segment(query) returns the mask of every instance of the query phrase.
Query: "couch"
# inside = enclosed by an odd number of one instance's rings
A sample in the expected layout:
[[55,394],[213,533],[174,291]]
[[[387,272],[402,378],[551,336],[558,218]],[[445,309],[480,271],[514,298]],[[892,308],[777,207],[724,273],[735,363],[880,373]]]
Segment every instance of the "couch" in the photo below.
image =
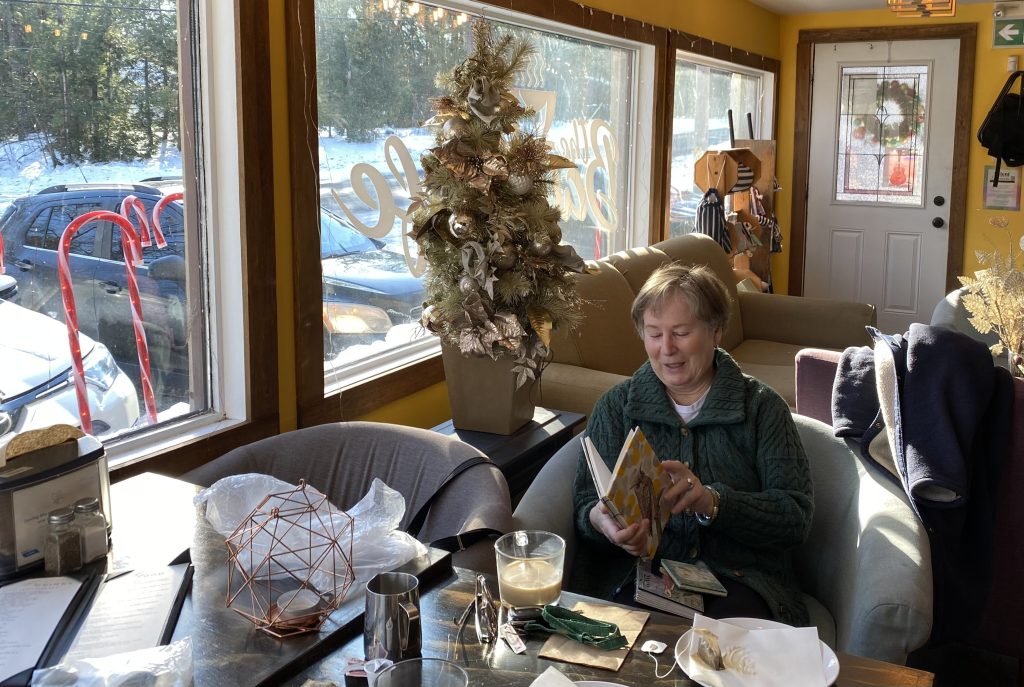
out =
[[840,350],[848,346],[869,344],[864,325],[876,323],[875,308],[869,304],[788,296],[738,290],[732,268],[724,250],[711,238],[701,234],[688,234],[645,247],[620,252],[589,264],[595,271],[577,277],[578,290],[585,301],[583,322],[573,333],[562,328],[552,335],[552,358],[541,376],[538,404],[589,415],[599,396],[640,367],[647,359],[643,344],[632,324],[629,311],[634,297],[648,277],[657,267],[670,262],[707,265],[725,282],[733,301],[732,315],[721,345],[734,357],[744,372],[756,377],[779,392],[791,407],[795,405],[794,358],[799,349],[810,347]]

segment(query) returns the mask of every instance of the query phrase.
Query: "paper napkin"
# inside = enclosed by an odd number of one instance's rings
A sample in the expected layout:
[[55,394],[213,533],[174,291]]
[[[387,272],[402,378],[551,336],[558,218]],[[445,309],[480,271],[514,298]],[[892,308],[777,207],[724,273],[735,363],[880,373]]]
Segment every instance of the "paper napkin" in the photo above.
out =
[[550,666],[531,683],[530,687],[574,687],[574,682],[553,666]]
[[649,617],[648,612],[585,602],[578,602],[572,610],[582,612],[585,616],[616,624],[627,641],[627,647],[615,650],[603,650],[583,644],[562,635],[554,634],[543,645],[539,655],[544,658],[611,670],[618,670],[621,666],[643,628]]
[[707,687],[822,687],[826,685],[818,636],[816,628],[797,628],[748,630],[697,614],[694,619],[694,630],[701,629],[710,631],[716,636],[725,665],[724,670],[714,670],[697,656],[699,632],[692,632],[689,650],[679,657],[680,664],[691,679]]

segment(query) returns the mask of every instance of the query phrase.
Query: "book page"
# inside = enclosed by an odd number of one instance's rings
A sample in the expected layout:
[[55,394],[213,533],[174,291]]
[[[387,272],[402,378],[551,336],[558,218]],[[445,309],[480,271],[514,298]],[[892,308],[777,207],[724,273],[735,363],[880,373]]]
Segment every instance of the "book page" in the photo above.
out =
[[23,580],[0,588],[0,607],[3,611],[3,621],[0,625],[0,682],[27,669],[35,667],[65,612],[81,586],[81,581],[68,577],[49,577]]
[[607,496],[611,481],[611,472],[603,460],[589,436],[585,436],[582,441],[582,444],[586,461],[599,498]]

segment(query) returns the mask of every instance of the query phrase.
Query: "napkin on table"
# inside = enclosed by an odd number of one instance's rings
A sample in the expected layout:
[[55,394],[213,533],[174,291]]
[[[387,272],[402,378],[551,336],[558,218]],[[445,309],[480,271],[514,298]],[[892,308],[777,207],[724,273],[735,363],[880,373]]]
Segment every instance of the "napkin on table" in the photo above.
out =
[[553,666],[550,666],[531,683],[530,687],[574,687],[574,682]]
[[748,630],[697,614],[694,619],[693,629],[705,629],[715,633],[726,664],[725,670],[713,670],[697,658],[697,632],[691,633],[690,649],[678,657],[680,664],[691,679],[709,687],[824,687],[825,683],[819,640],[816,627]]
[[544,658],[611,670],[618,670],[621,666],[647,621],[649,614],[643,611],[587,602],[578,602],[572,610],[582,612],[586,617],[616,624],[628,643],[624,648],[615,650],[604,650],[581,643],[562,635],[554,634],[542,646],[539,656]]

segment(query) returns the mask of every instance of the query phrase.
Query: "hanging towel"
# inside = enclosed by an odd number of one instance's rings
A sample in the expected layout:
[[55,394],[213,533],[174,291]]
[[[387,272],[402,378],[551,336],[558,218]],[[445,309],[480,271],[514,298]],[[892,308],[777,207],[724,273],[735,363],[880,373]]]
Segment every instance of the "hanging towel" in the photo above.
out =
[[695,221],[694,232],[708,235],[721,245],[724,251],[728,254],[732,254],[732,242],[725,218],[723,201],[718,189],[711,187],[704,195],[697,208]]
[[[771,238],[770,245],[770,253],[782,253],[782,239],[781,230],[777,221],[774,216],[768,214],[765,210],[763,204],[763,196],[756,187],[751,187],[751,208],[752,212],[757,218],[763,230],[770,233]],[[773,180],[773,184],[778,183]]]

